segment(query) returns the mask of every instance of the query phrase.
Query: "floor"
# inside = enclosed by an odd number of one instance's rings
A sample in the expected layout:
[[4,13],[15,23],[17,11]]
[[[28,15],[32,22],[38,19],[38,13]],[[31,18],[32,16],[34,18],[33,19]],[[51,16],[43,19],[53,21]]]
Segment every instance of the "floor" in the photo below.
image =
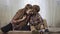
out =
[[[30,31],[12,31],[8,32],[8,34],[32,34],[32,32]],[[43,34],[60,34],[60,32],[46,32]],[[0,34],[4,34],[1,32],[0,30]],[[35,32],[35,34],[36,34],[36,33]]]

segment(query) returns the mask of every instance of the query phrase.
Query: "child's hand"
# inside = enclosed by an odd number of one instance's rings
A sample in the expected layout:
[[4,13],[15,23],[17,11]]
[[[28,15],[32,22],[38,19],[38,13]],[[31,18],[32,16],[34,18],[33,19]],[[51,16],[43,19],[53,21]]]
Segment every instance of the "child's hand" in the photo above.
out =
[[24,16],[23,17],[23,18],[16,21],[18,22],[22,21],[26,19],[26,15]]
[[44,27],[45,26],[41,25],[41,29],[44,29]]
[[16,24],[17,22],[14,20],[11,21],[12,24]]

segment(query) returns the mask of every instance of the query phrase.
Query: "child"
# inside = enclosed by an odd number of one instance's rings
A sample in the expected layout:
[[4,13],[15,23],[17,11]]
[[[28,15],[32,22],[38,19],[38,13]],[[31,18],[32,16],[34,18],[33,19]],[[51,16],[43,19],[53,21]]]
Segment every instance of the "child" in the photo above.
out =
[[[27,4],[27,6],[24,9],[23,11],[19,11],[19,13],[18,13],[19,16],[16,16],[16,17],[14,16],[15,18],[12,19],[13,27],[14,27],[14,30],[25,30],[25,29],[28,30],[29,29],[30,30],[30,27],[29,26],[27,26],[28,20],[29,20],[29,16],[26,15],[30,13],[25,13],[28,12],[27,10],[28,10],[32,8],[32,5],[29,4]],[[15,19],[16,21],[14,21]],[[24,17],[22,18],[22,17]],[[26,28],[24,29],[24,28]],[[22,12],[22,13],[21,12]],[[19,18],[18,18],[19,17]],[[26,26],[26,27],[25,27]]]
[[33,14],[30,19],[30,25],[34,26],[36,30],[40,30],[45,28],[43,23],[43,19],[42,18],[38,12],[40,11],[40,7],[37,5],[33,5],[32,9],[33,13]]
[[[32,5],[29,4],[26,5],[26,7],[22,9],[18,10],[18,12],[16,13],[16,15],[13,17],[12,21],[7,25],[1,28],[1,30],[3,33],[6,33],[9,32],[11,30],[15,29],[17,25],[21,23],[21,27],[22,27],[22,25],[26,25],[23,28],[21,28],[21,30],[30,30],[30,26],[27,26],[27,22],[29,22],[27,21],[29,19],[25,20],[26,18],[25,14],[28,9],[32,8]],[[23,23],[20,22],[24,21]],[[24,20],[25,20],[25,21]],[[19,30],[19,29],[18,30]]]

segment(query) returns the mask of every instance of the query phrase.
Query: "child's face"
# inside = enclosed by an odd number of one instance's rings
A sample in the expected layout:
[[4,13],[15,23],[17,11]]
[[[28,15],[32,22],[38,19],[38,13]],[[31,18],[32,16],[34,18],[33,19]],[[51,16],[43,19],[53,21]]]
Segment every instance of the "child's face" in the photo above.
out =
[[29,9],[26,13],[30,15],[31,14],[33,14],[33,10],[31,9]]
[[34,15],[35,14],[38,12],[34,9],[32,10]]

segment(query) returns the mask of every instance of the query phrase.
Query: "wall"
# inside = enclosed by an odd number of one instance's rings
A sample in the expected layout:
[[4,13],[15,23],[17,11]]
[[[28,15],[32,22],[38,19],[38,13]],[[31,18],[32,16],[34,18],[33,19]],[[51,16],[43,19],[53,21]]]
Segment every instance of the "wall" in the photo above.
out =
[[9,23],[12,18],[16,12],[19,8],[18,7],[18,2],[19,0],[18,1],[14,0],[0,0],[0,19],[1,27],[4,26]]
[[60,11],[60,0],[49,0],[48,3],[48,9],[47,14],[49,14],[48,19],[50,19],[49,22],[50,20],[50,25],[54,26],[54,27],[58,26],[56,27],[60,27],[59,23],[60,25],[60,15],[59,17]]

